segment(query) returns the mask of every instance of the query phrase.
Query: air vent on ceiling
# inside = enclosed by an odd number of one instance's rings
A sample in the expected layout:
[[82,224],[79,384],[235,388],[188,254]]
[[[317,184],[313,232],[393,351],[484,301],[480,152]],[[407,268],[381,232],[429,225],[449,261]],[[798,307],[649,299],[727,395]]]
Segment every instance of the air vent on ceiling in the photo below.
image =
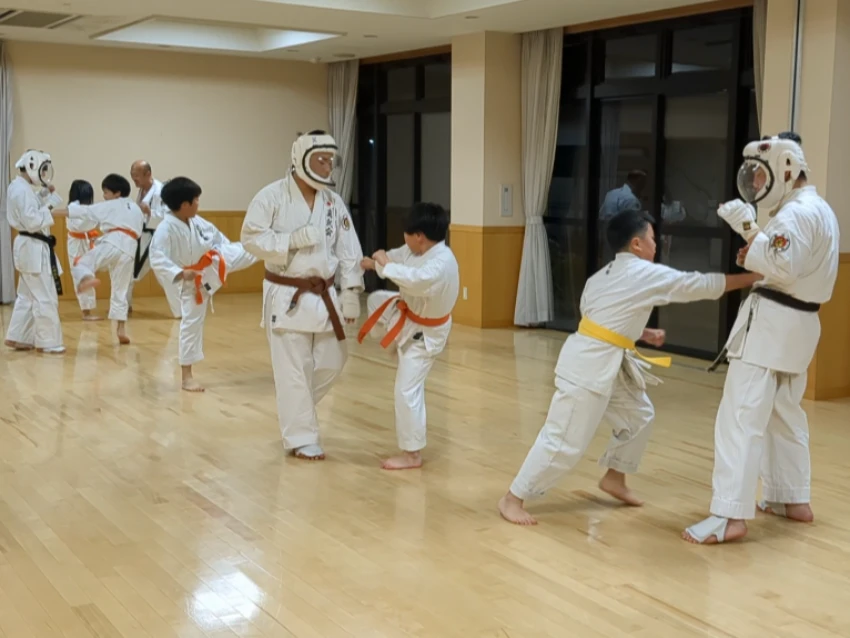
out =
[[77,17],[73,14],[67,14],[27,11],[3,10],[0,14],[0,24],[7,26],[27,28],[50,29],[65,23]]

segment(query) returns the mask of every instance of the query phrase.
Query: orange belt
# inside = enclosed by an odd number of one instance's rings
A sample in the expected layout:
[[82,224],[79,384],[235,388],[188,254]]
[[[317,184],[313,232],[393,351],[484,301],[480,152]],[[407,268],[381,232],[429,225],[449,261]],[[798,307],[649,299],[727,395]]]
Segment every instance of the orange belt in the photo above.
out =
[[85,232],[80,232],[68,231],[69,236],[75,239],[88,241],[90,249],[93,249],[97,238],[102,236],[102,233],[97,229]]
[[197,263],[184,269],[197,272],[194,278],[196,293],[195,300],[198,305],[203,304],[202,289],[202,278],[201,271],[213,264],[213,259],[216,255],[219,259],[218,274],[223,285],[226,278],[226,265],[223,256],[216,250],[210,250],[205,253]]
[[138,235],[134,231],[124,228],[120,227],[116,227],[107,231],[107,234],[114,232],[120,232],[125,234],[131,237],[135,240],[139,239]]
[[[427,327],[437,327],[443,325],[449,321],[451,314],[440,318],[425,318],[414,314],[403,300],[399,300],[396,306],[399,310],[401,314],[400,318],[392,327],[381,341],[381,346],[386,349],[400,333],[405,323],[408,319],[415,324]],[[399,295],[390,298],[379,307],[366,321],[362,327],[358,335],[358,342],[361,344],[365,337],[374,327],[390,304],[399,299]]]

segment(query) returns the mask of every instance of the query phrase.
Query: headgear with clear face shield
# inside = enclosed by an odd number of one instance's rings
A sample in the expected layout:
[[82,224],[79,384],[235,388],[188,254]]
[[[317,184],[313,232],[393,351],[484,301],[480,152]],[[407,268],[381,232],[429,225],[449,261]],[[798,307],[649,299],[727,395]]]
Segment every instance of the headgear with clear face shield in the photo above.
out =
[[16,163],[15,168],[19,170],[24,169],[34,186],[49,187],[53,178],[54,174],[51,156],[46,152],[31,149],[26,151]]
[[301,135],[293,142],[291,159],[293,169],[298,177],[316,190],[324,190],[336,186],[333,177],[333,170],[339,167],[338,147],[333,137],[322,131],[315,131],[307,134]]
[[767,138],[749,143],[743,151],[744,161],[739,170],[737,178],[738,190],[744,201],[767,211],[772,212],[780,207],[794,188],[795,183],[802,173],[809,171],[801,146],[798,142],[783,135]]

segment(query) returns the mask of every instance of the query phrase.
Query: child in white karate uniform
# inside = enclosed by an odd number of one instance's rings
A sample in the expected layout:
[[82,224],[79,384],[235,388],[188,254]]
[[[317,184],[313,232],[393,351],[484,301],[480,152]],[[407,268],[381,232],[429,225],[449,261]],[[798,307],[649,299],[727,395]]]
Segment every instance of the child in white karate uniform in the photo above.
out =
[[[67,245],[68,259],[72,267],[87,253],[94,248],[97,238],[101,236],[96,220],[80,218],[72,219],[68,218],[66,226],[68,232]],[[83,205],[90,205],[94,203],[94,193],[92,185],[88,181],[79,179],[73,181],[70,188],[68,202]],[[98,321],[103,318],[92,314],[96,307],[96,295],[94,287],[85,291],[76,293],[84,321]]]
[[426,429],[425,382],[436,358],[443,351],[451,329],[451,313],[458,298],[459,286],[459,268],[455,257],[445,242],[449,224],[448,213],[437,204],[419,203],[411,210],[404,232],[405,246],[386,252],[381,250],[362,261],[363,270],[375,270],[379,276],[396,284],[401,292],[376,291],[367,298],[369,317],[360,332],[359,342],[377,326],[382,326],[382,347],[397,346],[398,366],[395,385],[395,419],[398,443],[402,453],[383,462],[383,468],[390,470],[419,468],[423,465],[421,451],[426,445]]
[[158,279],[168,284],[177,284],[180,290],[181,316],[179,343],[179,361],[182,371],[182,389],[191,392],[203,392],[205,388],[193,378],[192,366],[203,360],[203,328],[210,297],[225,283],[227,275],[254,265],[259,260],[244,250],[241,243],[231,242],[211,223],[197,215],[202,188],[187,177],[175,177],[162,187],[161,198],[170,211],[158,226],[151,244],[150,263]]

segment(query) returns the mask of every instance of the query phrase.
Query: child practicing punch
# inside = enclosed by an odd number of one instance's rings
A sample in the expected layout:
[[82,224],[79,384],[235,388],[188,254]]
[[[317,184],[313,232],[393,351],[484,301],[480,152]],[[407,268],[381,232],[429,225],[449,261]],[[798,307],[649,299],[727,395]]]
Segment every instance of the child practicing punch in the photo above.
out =
[[201,392],[205,389],[193,377],[192,366],[203,360],[203,330],[209,298],[224,284],[228,274],[250,267],[259,260],[244,250],[241,243],[230,242],[214,225],[197,215],[202,190],[198,184],[185,177],[175,177],[164,185],[161,192],[162,201],[171,211],[159,225],[154,235],[151,246],[151,266],[160,280],[179,284],[182,311],[179,338],[179,362],[182,369],[182,389],[191,392]]
[[82,295],[101,284],[96,277],[96,272],[109,270],[111,289],[109,319],[117,322],[116,334],[120,345],[130,344],[126,331],[128,308],[127,294],[132,278],[137,241],[142,231],[143,213],[137,204],[129,199],[130,187],[128,180],[119,174],[108,174],[101,183],[104,201],[94,204],[71,203],[67,209],[53,212],[54,216],[65,216],[73,223],[83,219],[98,225],[103,235],[96,242],[94,247],[72,265],[72,276],[77,294]]
[[604,417],[610,423],[613,435],[599,464],[608,470],[599,485],[600,489],[628,505],[637,506],[643,504],[626,485],[625,474],[636,472],[649,438],[655,410],[646,392],[646,385],[657,383],[658,379],[644,373],[651,363],[669,367],[670,357],[646,359],[635,350],[635,342],[639,339],[656,346],[664,344],[664,331],[645,328],[655,306],[718,299],[726,292],[750,287],[761,275],[683,272],[655,262],[656,246],[652,218],[645,212],[631,210],[620,213],[611,219],[607,228],[607,241],[616,257],[586,282],[580,305],[582,316],[577,333],[570,336],[562,347],[556,367],[555,390],[545,423],[509,490],[498,504],[501,515],[511,523],[530,526],[537,522],[524,508],[525,501],[542,495],[575,466],[585,453]]
[[[78,218],[66,220],[68,233],[67,244],[68,259],[73,267],[85,254],[94,249],[97,238],[101,236],[97,221],[87,218],[76,217]],[[70,189],[68,201],[73,204],[84,205],[92,205],[94,201],[94,191],[92,186],[87,180],[73,180]],[[103,318],[92,314],[96,307],[96,295],[94,287],[77,294],[84,321],[98,321]]]
[[367,334],[377,327],[383,348],[395,347],[398,355],[398,366],[395,384],[395,425],[401,454],[384,461],[383,468],[391,470],[420,468],[423,462],[421,452],[426,446],[425,380],[436,358],[443,351],[451,329],[451,313],[458,298],[459,286],[459,270],[455,257],[445,242],[449,223],[447,212],[437,204],[419,203],[414,206],[407,220],[404,235],[405,246],[385,252],[381,250],[362,261],[363,270],[373,270],[382,278],[394,282],[400,292],[380,291],[372,293],[367,300],[369,316],[357,338],[361,343]]

